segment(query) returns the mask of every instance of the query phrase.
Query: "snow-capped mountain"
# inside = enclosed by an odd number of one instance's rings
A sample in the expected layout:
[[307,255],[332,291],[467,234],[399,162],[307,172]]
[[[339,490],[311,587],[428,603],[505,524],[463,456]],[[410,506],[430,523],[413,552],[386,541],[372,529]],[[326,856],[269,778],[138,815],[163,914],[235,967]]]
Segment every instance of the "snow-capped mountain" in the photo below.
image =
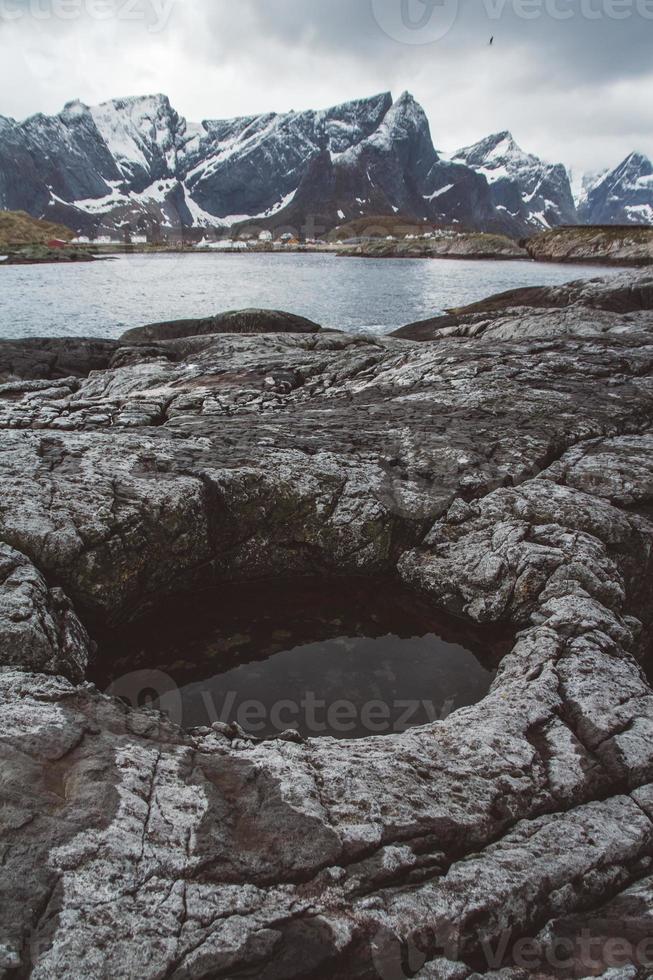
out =
[[389,92],[319,111],[294,112],[191,123],[177,113],[164,95],[119,99],[94,107],[72,101],[56,116],[38,114],[20,123],[0,116],[0,208],[24,211],[62,223],[88,236],[140,233],[151,239],[173,238],[252,224],[259,228],[288,229],[315,236],[347,221],[375,215],[391,215],[519,236],[560,224],[587,223],[637,223],[653,221],[653,165],[643,154],[633,154],[612,172],[584,182],[576,208],[567,171],[562,164],[551,165],[520,149],[509,132],[497,133],[447,158],[435,150],[425,112],[408,92],[394,102]]
[[493,203],[496,208],[527,229],[552,227],[562,224],[573,224],[577,222],[576,210],[568,173],[563,164],[550,164],[520,149],[510,132],[501,132],[490,136],[474,145],[462,149],[453,155],[452,160],[466,165],[485,177],[490,186]]
[[400,215],[445,224],[456,223],[467,227],[509,230],[502,216],[493,208],[487,183],[467,167],[449,163],[441,159],[434,148],[426,115],[410,94],[404,93],[395,103],[388,94],[383,97],[383,112],[373,129],[355,140],[342,141],[340,149],[323,141],[305,169],[295,194],[285,207],[283,214],[266,219],[267,225],[278,224],[281,217],[293,226],[300,226],[308,220],[327,228],[367,215]]
[[392,215],[480,229],[522,233],[529,219],[495,202],[496,191],[485,175],[462,160],[447,161],[435,152],[425,112],[407,92],[394,102],[389,92],[320,111],[296,112],[190,123],[178,114],[164,95],[114,100],[93,108],[73,101],[57,116],[36,115],[23,122],[0,118],[0,206],[63,222],[82,235],[145,232],[150,238],[175,237],[191,229],[226,228],[252,221],[261,227],[284,226],[319,234],[342,222],[368,215]]
[[579,204],[579,214],[583,223],[602,224],[653,224],[653,165],[648,157],[636,152],[631,154],[616,168],[603,174],[587,187]]

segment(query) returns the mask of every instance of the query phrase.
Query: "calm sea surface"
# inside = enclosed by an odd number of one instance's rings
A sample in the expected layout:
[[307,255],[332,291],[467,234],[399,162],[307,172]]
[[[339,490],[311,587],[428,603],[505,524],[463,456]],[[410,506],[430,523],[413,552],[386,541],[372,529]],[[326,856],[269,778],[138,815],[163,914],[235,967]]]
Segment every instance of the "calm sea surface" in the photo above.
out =
[[279,309],[306,316],[323,325],[352,332],[372,331],[384,334],[406,323],[435,315],[449,307],[466,304],[503,290],[519,286],[555,284],[575,279],[610,274],[613,270],[587,266],[540,264],[524,261],[402,260],[341,258],[323,254],[248,255],[236,254],[166,254],[122,256],[110,261],[68,266],[46,265],[0,267],[0,337],[58,336],[65,335],[116,337],[128,328],[161,320],[206,316],[232,309],[255,307]]

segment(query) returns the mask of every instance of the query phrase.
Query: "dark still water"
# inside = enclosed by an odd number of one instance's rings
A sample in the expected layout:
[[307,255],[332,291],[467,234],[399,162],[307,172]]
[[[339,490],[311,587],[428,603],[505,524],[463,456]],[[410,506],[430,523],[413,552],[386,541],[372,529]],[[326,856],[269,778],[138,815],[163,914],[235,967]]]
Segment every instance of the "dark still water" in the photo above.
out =
[[246,254],[194,254],[124,255],[110,261],[67,266],[45,265],[0,267],[0,337],[55,336],[67,335],[116,337],[129,328],[161,320],[207,316],[231,309],[258,307],[285,310],[311,318],[324,326],[352,332],[372,331],[383,334],[412,321],[435,315],[447,308],[473,302],[500,291],[521,286],[557,284],[574,279],[610,274],[613,270],[587,266],[541,264],[525,261],[411,260],[379,260],[335,257],[327,254]]
[[93,679],[102,688],[135,704],[150,703],[165,710],[173,720],[187,728],[236,723],[251,734],[265,738],[292,729],[308,737],[352,738],[385,735],[445,718],[455,710],[480,701],[489,689],[498,660],[508,641],[495,633],[466,630],[460,623],[435,618],[428,608],[393,583],[367,583],[356,580],[343,583],[258,584],[214,590],[170,601],[164,612],[102,638]]

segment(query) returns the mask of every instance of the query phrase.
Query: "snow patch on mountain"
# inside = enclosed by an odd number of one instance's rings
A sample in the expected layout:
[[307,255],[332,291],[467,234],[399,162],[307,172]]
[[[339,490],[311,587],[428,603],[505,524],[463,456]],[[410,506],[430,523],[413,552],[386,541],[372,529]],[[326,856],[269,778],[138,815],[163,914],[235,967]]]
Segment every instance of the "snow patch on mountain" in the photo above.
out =
[[454,188],[455,184],[448,184],[443,187],[435,191],[429,195],[424,195],[424,199],[428,201],[432,201],[437,198],[447,193]]
[[164,164],[171,175],[175,172],[177,148],[176,141],[178,118],[166,96],[161,95],[132,98],[109,101],[89,110],[97,128],[125,177],[132,178],[139,169],[148,174],[154,165]]
[[296,194],[296,190],[288,194],[265,211],[253,215],[241,214],[228,215],[223,218],[220,223],[227,227],[231,227],[237,224],[271,218],[280,212],[292,202]]

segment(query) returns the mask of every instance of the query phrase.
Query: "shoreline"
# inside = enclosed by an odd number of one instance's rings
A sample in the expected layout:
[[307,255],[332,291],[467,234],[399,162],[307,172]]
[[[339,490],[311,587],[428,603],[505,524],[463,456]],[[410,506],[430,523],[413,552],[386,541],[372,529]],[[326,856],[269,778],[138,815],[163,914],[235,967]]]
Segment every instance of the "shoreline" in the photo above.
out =
[[[308,247],[264,249],[254,247],[245,249],[223,248],[152,247],[140,246],[117,248],[113,246],[102,246],[98,249],[93,248],[94,260],[71,260],[51,259],[6,261],[4,257],[13,254],[8,250],[0,250],[0,267],[13,268],[30,266],[57,265],[65,267],[88,265],[92,261],[109,261],[123,256],[138,255],[152,256],[169,255],[184,256],[201,255],[266,256],[303,255],[314,254],[329,255],[336,259],[395,260],[404,262],[449,260],[477,262],[485,261],[503,263],[525,262],[537,265],[595,266],[599,268],[644,269],[653,264],[653,260],[631,260],[588,257],[570,258],[536,258],[526,253],[522,255],[469,254],[451,253],[424,255],[407,255],[397,254],[383,255],[342,251],[331,248],[312,248]],[[82,248],[91,251],[89,245]]]
[[399,259],[467,259],[471,261],[528,261],[546,264],[583,265],[637,269],[653,265],[653,226],[558,226],[518,240],[501,233],[441,229],[425,234],[400,234],[384,236],[357,236],[302,240],[287,236],[277,239],[246,235],[194,243],[183,241],[156,244],[144,242],[93,242],[72,240],[67,246],[48,251],[45,245],[4,245],[10,264],[46,264],[50,258],[54,263],[132,254],[152,255],[165,254],[242,254],[328,254],[338,258]]

